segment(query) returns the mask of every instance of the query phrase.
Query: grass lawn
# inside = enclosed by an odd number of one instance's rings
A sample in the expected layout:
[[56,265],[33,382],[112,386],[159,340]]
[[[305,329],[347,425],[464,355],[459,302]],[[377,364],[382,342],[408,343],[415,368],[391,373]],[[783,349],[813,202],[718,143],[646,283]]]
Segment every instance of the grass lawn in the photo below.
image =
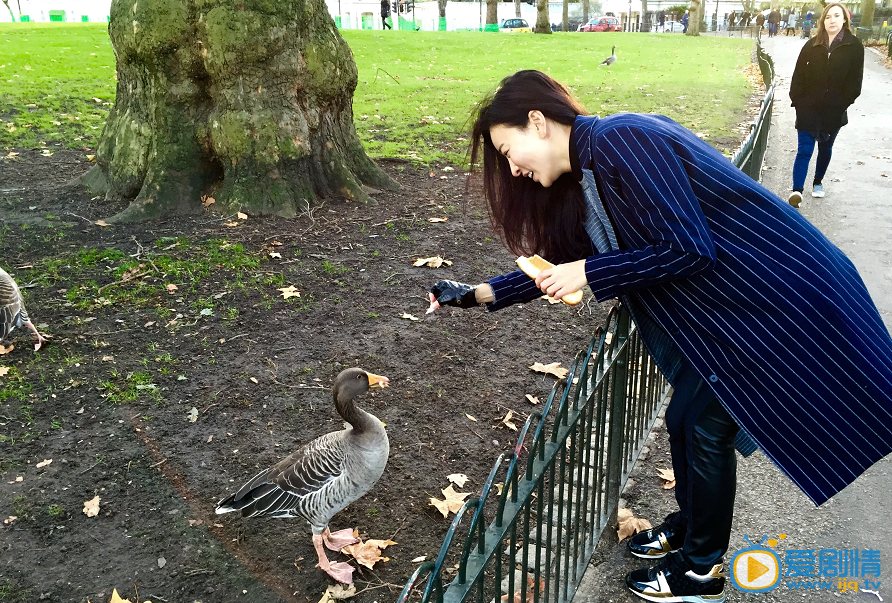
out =
[[[663,113],[707,138],[726,137],[739,120],[750,89],[742,69],[750,60],[752,41],[743,39],[630,33],[561,33],[549,36],[468,32],[387,32],[344,30],[343,34],[353,50],[359,70],[359,83],[354,100],[354,118],[359,136],[372,156],[406,157],[426,162],[462,160],[466,146],[467,120],[474,103],[505,76],[519,69],[541,69],[567,84],[592,113],[604,115],[622,111]],[[2,24],[0,32],[0,146],[37,147],[56,141],[70,147],[94,147],[115,93],[114,57],[104,24]],[[615,43],[619,59],[611,68],[598,68],[598,63],[609,54]]]

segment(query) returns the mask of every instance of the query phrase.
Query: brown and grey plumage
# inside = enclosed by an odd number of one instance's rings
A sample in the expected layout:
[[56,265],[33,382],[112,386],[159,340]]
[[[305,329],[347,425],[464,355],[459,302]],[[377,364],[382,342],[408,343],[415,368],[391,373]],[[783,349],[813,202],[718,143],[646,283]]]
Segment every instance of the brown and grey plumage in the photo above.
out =
[[612,54],[599,64],[599,66],[609,66],[613,64],[617,59],[615,51],[616,47],[615,44],[612,48]]
[[265,516],[284,518],[302,517],[310,524],[320,567],[339,582],[351,584],[353,568],[345,563],[328,561],[322,544],[335,551],[356,542],[348,528],[332,534],[328,527],[329,520],[337,513],[370,490],[383,473],[389,454],[389,441],[383,424],[373,415],[355,406],[354,399],[372,388],[382,388],[388,385],[388,378],[371,374],[359,368],[350,368],[341,372],[335,380],[333,394],[336,410],[349,425],[343,430],[320,436],[277,464],[261,472],[243,486],[233,495],[219,502],[215,511],[220,514],[239,510],[244,517]]
[[36,335],[38,340],[35,346],[35,351],[39,349],[46,339],[34,326],[30,320],[24,304],[23,298],[17,285],[9,274],[0,267],[0,343],[15,327],[26,326]]

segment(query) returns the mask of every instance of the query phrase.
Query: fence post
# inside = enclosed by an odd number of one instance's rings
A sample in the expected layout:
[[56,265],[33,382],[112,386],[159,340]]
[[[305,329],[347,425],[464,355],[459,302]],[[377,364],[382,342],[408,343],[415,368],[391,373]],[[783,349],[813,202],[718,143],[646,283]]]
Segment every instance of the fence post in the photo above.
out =
[[626,386],[628,375],[629,346],[625,345],[629,336],[631,321],[629,313],[624,311],[618,313],[614,340],[611,345],[618,351],[618,357],[614,360],[613,374],[610,385],[610,398],[607,459],[606,465],[607,473],[606,487],[607,491],[607,509],[609,513],[608,522],[613,523],[618,509],[623,465],[623,438],[625,427]]

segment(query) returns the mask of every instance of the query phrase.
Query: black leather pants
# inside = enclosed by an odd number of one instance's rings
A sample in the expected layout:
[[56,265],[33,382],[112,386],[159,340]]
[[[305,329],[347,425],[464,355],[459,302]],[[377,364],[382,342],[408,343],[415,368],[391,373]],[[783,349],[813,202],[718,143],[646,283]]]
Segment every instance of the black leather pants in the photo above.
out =
[[736,457],[734,441],[739,428],[694,368],[687,361],[679,374],[674,392],[666,413],[666,425],[669,436],[672,462],[676,480],[675,492],[680,511],[667,518],[670,524],[687,534],[682,551],[690,566],[698,573],[704,573],[721,560],[729,545],[736,488]]

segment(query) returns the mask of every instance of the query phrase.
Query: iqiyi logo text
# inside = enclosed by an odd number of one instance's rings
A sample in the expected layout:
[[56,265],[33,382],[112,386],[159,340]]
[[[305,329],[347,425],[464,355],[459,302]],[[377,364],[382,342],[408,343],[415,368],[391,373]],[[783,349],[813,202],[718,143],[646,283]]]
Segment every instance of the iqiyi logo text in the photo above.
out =
[[739,590],[746,592],[765,592],[773,590],[782,584],[791,590],[827,590],[840,592],[866,592],[879,595],[881,567],[881,551],[869,549],[788,549],[783,552],[783,561],[773,549],[787,534],[780,534],[777,539],[763,537],[756,546],[747,536],[743,536],[750,546],[736,552],[731,561],[730,576],[733,585]]

